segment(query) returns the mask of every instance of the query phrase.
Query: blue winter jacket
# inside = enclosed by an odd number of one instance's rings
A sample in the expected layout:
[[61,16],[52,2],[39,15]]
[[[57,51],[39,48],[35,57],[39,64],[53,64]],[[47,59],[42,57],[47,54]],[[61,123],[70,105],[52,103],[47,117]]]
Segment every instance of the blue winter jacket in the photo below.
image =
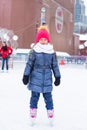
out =
[[53,72],[54,76],[55,77],[61,77],[59,69],[58,64],[55,53],[50,54],[44,53],[40,52],[42,53],[38,53],[33,50],[29,57],[28,62],[27,60],[26,66],[24,71],[24,75],[28,75],[29,77],[28,89],[32,91],[38,92],[42,93],[51,92],[53,88],[52,83],[53,82],[52,75]]

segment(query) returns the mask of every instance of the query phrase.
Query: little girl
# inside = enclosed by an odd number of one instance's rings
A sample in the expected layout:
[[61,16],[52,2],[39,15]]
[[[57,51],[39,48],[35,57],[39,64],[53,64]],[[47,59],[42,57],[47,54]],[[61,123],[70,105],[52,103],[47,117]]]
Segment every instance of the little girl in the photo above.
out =
[[29,58],[26,65],[23,76],[23,82],[26,86],[28,83],[28,89],[31,90],[30,107],[30,117],[33,119],[35,119],[37,115],[38,101],[39,101],[40,93],[42,93],[44,100],[44,101],[46,105],[47,114],[49,119],[53,119],[54,115],[54,108],[52,96],[52,92],[53,88],[52,84],[53,80],[52,78],[52,74],[53,72],[55,79],[55,83],[54,81],[55,86],[58,86],[60,83],[60,77],[61,79],[60,71],[58,66],[58,62],[57,61],[55,52],[54,52],[52,44],[50,44],[50,37],[49,32],[46,26],[41,26],[38,31],[36,35],[36,42],[31,53],[30,52]]

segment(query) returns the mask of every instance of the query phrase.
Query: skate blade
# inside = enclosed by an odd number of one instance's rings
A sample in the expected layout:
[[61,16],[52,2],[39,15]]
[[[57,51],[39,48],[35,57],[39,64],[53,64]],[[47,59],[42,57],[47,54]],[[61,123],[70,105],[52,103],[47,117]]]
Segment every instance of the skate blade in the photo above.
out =
[[54,125],[54,119],[53,118],[49,118],[49,123],[52,128]]
[[30,121],[30,126],[34,126],[36,123],[36,118],[31,118]]

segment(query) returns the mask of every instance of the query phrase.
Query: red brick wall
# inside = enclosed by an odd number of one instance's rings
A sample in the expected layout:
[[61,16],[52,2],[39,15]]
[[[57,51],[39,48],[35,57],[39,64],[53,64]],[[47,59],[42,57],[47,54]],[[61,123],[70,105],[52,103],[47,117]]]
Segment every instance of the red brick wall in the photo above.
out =
[[[19,39],[18,40],[18,47],[23,48],[29,48],[30,44],[35,41],[35,37],[36,31],[37,26],[40,25],[41,8],[44,7],[46,8],[46,21],[49,27],[51,36],[51,41],[54,45],[54,48],[59,51],[65,51],[71,54],[73,53],[73,33],[74,15],[73,17],[74,11],[74,0],[61,0],[57,0],[53,2],[52,0],[31,0],[1,0],[0,3],[0,27],[5,27],[14,31],[15,34],[18,35]],[[61,33],[57,33],[55,25],[55,14],[57,7],[59,7],[60,6],[62,8],[63,12],[63,29]],[[57,1],[58,3],[55,2]],[[71,2],[73,1],[73,3]]]
[[0,27],[5,28],[6,28],[10,29],[11,17],[11,0],[0,0]]

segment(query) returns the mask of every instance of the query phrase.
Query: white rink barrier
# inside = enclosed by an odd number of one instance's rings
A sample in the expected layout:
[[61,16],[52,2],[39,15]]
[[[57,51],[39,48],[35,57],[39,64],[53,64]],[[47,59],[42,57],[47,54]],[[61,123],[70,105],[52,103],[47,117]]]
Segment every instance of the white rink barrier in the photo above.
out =
[[[87,56],[57,56],[58,63],[61,65],[73,64],[77,65],[75,64],[81,65],[85,64],[87,67]],[[21,54],[19,55],[15,55],[17,56],[12,55],[10,56],[9,61],[9,68],[13,68],[12,69],[14,68],[14,64],[18,65],[19,67],[19,63],[24,64],[26,63],[29,56],[29,54],[27,55]],[[0,58],[0,69],[1,67],[2,61],[1,60],[1,56]]]
[[60,65],[65,64],[81,64],[79,65],[86,64],[87,62],[87,56],[66,56],[62,57],[64,56],[61,56],[57,57],[57,58]]

